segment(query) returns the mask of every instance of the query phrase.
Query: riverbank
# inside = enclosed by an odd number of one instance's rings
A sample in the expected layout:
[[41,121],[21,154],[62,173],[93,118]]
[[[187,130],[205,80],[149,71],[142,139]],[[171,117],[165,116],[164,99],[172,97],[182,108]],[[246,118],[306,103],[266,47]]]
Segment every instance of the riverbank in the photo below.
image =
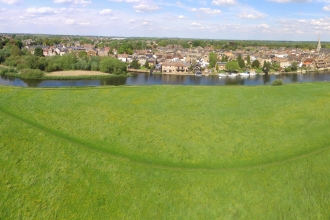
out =
[[[69,71],[59,71],[48,73],[44,73],[44,75],[40,77],[36,78],[31,78],[29,79],[42,80],[66,80],[73,79],[77,80],[84,79],[105,79],[115,77],[127,77],[131,76],[131,74],[119,75],[112,74],[100,72],[98,71],[89,71],[75,70],[71,70]],[[9,68],[5,66],[0,67],[9,71],[3,71],[2,75],[11,77],[22,78],[22,75],[17,71],[15,69]]]

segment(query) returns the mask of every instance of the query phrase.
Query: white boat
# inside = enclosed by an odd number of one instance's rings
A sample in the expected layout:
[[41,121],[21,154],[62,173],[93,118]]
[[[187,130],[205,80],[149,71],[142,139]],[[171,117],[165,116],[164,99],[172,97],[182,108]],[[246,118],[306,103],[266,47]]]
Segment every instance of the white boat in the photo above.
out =
[[279,75],[281,73],[278,72],[274,72],[274,75]]
[[227,76],[231,77],[235,77],[239,74],[233,73],[232,73]]
[[249,75],[249,73],[245,73],[247,72],[243,73],[239,73],[240,76],[243,77],[248,77]]
[[252,76],[256,76],[256,73],[254,72],[252,72],[248,75]]
[[223,77],[228,76],[226,74],[222,73],[218,74],[219,77]]

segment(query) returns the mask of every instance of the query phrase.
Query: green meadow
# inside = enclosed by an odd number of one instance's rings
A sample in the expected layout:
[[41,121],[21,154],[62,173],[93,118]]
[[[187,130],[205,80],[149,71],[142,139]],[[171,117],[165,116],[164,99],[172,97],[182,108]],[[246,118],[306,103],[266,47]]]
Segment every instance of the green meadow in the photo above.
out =
[[294,84],[275,87],[269,86],[245,87],[162,86],[81,88],[32,88],[0,87],[0,219],[330,219],[330,83],[312,83],[308,84]]

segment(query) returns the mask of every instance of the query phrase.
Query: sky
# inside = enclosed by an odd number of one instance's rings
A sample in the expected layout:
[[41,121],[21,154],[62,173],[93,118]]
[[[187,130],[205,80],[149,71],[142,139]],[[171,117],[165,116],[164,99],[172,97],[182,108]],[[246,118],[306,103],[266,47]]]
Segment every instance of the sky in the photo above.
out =
[[317,41],[319,35],[322,41],[330,41],[330,0],[199,0],[195,1],[189,0],[172,1],[157,0],[0,0],[0,33],[20,33],[43,34],[112,36],[131,37],[166,37],[216,39],[249,40],[274,40],[297,41]]

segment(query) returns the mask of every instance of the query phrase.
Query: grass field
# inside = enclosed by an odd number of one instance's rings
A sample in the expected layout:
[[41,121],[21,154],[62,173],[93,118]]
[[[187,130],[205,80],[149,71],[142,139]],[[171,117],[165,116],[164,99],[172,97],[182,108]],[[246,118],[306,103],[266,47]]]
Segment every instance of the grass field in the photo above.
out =
[[74,70],[70,71],[59,71],[48,73],[47,76],[93,76],[106,75],[110,75],[107,73],[105,73],[97,71],[87,71],[77,70]]
[[330,84],[326,83],[288,85],[277,87],[194,87],[172,86],[81,88],[59,89],[37,89],[0,87],[0,219],[192,219],[330,219],[330,138]]

